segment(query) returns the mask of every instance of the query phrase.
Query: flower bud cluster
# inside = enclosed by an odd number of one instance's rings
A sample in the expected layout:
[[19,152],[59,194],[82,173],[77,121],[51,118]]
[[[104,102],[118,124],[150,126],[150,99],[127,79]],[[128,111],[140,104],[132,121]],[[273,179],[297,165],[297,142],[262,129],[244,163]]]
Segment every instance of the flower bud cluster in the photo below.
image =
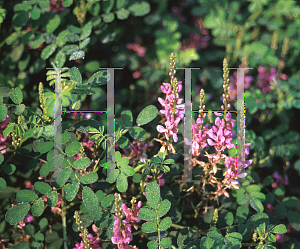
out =
[[40,107],[42,108],[43,112],[43,120],[47,122],[50,122],[50,118],[47,115],[47,109],[45,105],[46,99],[44,96],[44,92],[43,85],[40,81],[39,88],[39,93]]
[[224,81],[223,82],[223,90],[224,92],[222,96],[223,98],[223,105],[221,107],[222,110],[225,111],[230,109],[230,104],[227,105],[227,102],[228,104],[230,98],[228,92],[230,88],[229,85],[229,73],[228,64],[226,58],[224,58],[223,63],[223,77]]
[[177,133],[178,131],[177,127],[179,123],[184,117],[184,108],[183,99],[178,97],[178,93],[182,90],[182,82],[178,82],[174,76],[176,72],[175,67],[175,57],[173,52],[170,58],[171,59],[170,66],[170,71],[169,75],[171,79],[171,83],[164,83],[161,87],[162,92],[166,94],[166,99],[158,98],[158,100],[165,109],[160,111],[160,113],[165,115],[167,121],[164,123],[166,127],[159,125],[157,127],[157,131],[164,134],[167,140],[169,140],[169,136],[173,136],[174,143],[178,141]]
[[[114,236],[112,237],[111,238],[112,243],[117,245],[120,249],[137,248],[134,246],[128,244],[133,240],[133,236],[131,232],[131,225],[135,223],[141,221],[138,217],[138,210],[139,210],[141,206],[141,202],[140,201],[135,206],[133,203],[132,209],[127,208],[126,204],[120,204],[121,198],[119,194],[115,193],[115,210],[113,232]],[[122,209],[125,214],[126,218],[126,219],[122,220],[123,218]]]

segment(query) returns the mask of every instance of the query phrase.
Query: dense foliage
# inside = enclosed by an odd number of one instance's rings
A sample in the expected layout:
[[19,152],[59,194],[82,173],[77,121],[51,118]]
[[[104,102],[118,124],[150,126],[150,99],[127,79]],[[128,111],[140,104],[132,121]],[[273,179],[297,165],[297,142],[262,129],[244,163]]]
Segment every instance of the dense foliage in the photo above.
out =
[[[300,137],[298,124],[300,113],[300,56],[300,7],[297,1],[271,0],[209,0],[160,1],[156,0],[18,0],[0,2],[0,208],[0,248],[150,248],[205,248],[300,248],[299,180],[300,162]],[[192,136],[189,141],[184,133],[185,95],[184,68],[201,68],[192,70]],[[107,130],[107,84],[113,76],[115,86],[114,99],[115,129],[113,143]],[[240,66],[246,69],[244,87],[245,120],[237,120],[237,70]],[[58,90],[61,97],[61,149],[58,156],[54,149],[58,139],[55,124],[55,99]],[[194,181],[184,182],[184,145],[190,145],[189,161]],[[243,170],[237,170],[237,152],[238,136],[245,136]],[[107,179],[109,166],[107,155],[113,155],[113,179]],[[245,131],[237,134],[237,122],[246,126]],[[117,68],[112,76],[106,68]],[[61,81],[61,90],[55,89],[55,84]]]

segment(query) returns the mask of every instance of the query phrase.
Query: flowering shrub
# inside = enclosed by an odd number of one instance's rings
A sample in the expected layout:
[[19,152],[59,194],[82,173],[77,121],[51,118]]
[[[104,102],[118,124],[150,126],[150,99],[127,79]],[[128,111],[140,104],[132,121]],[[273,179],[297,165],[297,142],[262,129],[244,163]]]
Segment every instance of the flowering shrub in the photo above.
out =
[[[0,248],[56,248],[124,248],[194,248],[298,248],[300,225],[298,190],[300,163],[300,137],[297,119],[300,107],[299,82],[299,4],[295,1],[210,1],[202,0],[192,1],[72,0],[41,0],[23,1],[1,1],[0,8],[0,59],[0,243]],[[185,92],[187,81],[180,69],[194,67],[192,81],[192,109],[191,140],[185,135],[187,114]],[[244,103],[237,102],[237,67],[244,68]],[[114,119],[112,132],[107,121],[113,111]],[[192,181],[185,181],[186,170],[192,174]],[[238,119],[239,107],[245,114]],[[113,95],[109,84],[116,84]],[[112,99],[114,103],[113,109],[109,104]]]

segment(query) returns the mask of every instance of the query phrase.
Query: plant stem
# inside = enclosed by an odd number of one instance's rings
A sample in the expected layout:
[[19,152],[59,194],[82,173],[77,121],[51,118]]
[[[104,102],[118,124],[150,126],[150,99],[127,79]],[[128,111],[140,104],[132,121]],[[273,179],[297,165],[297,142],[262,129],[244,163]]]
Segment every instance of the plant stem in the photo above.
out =
[[67,234],[66,217],[66,213],[65,198],[65,194],[63,189],[61,189],[62,191],[62,199],[61,204],[62,216],[63,233],[64,247],[64,249],[67,249]]
[[[186,228],[183,226],[172,223],[171,226],[172,227],[180,229]],[[200,230],[196,230],[192,229],[193,232],[195,233],[199,233],[203,235],[207,235],[208,234]]]
[[160,243],[161,243],[160,235],[159,220],[159,216],[157,214],[157,208],[155,208],[156,218],[157,222],[158,234],[158,242],[159,246],[158,249],[161,249]]

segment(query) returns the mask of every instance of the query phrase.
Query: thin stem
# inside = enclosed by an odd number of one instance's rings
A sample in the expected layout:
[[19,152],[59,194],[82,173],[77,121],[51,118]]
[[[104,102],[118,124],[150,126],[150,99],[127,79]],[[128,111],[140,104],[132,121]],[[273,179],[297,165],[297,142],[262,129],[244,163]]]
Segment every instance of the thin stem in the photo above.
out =
[[[172,222],[171,227],[177,228],[180,229],[186,228],[185,227],[180,225],[174,224]],[[192,229],[193,232],[195,233],[199,233],[203,235],[207,235],[208,234],[200,230],[196,230]]]
[[158,239],[159,249],[161,249],[161,245],[160,247],[161,242],[160,235],[159,220],[159,216],[157,214],[157,208],[155,208],[156,218],[158,230]]
[[62,219],[63,231],[64,248],[65,249],[67,249],[67,232],[66,217],[66,213],[65,198],[65,194],[63,188],[61,190],[62,195],[61,208],[62,211],[61,212]]

